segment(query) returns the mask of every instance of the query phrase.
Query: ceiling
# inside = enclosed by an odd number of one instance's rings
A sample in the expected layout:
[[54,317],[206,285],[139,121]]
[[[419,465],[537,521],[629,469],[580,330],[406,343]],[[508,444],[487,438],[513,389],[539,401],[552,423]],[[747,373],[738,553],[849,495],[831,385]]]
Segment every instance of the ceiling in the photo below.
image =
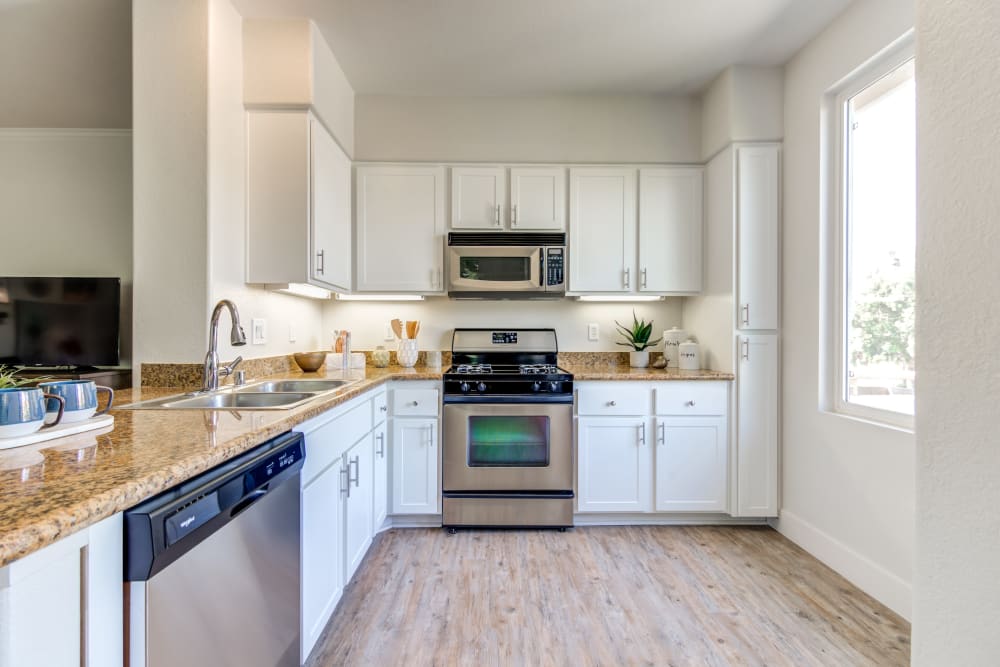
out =
[[244,16],[305,16],[316,21],[357,94],[491,96],[570,94],[688,94],[700,91],[730,64],[781,65],[850,3],[846,0],[232,0]]

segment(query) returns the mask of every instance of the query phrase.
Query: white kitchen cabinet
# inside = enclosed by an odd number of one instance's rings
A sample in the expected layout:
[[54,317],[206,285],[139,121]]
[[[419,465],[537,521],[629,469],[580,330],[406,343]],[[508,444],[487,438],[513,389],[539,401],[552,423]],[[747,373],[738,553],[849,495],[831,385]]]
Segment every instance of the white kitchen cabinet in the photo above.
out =
[[596,292],[617,293],[634,291],[636,277],[635,267],[636,257],[636,170],[631,168],[587,168],[570,168],[570,207],[569,290],[578,293]]
[[44,665],[54,667],[76,667],[83,664],[115,667],[123,664],[123,559],[121,514],[117,514],[59,540],[0,569],[0,665]]
[[349,449],[343,456],[348,475],[345,504],[345,565],[344,582],[349,582],[359,566],[372,542],[373,530],[373,510],[374,460],[370,437],[366,436]]
[[565,229],[566,191],[566,170],[561,167],[511,167],[510,172],[510,229],[522,231],[560,231]]
[[445,222],[445,172],[443,167],[402,165],[365,165],[356,167],[356,213],[357,261],[356,292],[371,292],[439,294],[444,292],[443,262]]
[[301,499],[301,639],[303,658],[309,654],[325,627],[341,597],[344,584],[344,553],[343,500],[346,496],[347,472],[339,458],[303,489]]
[[578,422],[578,494],[577,511],[582,512],[646,512],[652,510],[651,475],[652,453],[652,420],[645,417],[579,417]]
[[247,171],[247,283],[282,285],[304,283],[339,292],[350,292],[352,271],[351,212],[351,162],[322,124],[308,112],[288,111],[253,111],[248,113]]
[[736,148],[737,277],[736,292],[737,311],[736,316],[737,327],[742,330],[773,330],[778,328],[779,232],[779,147],[775,145],[749,145]]
[[733,512],[734,516],[776,517],[778,513],[778,359],[778,337],[774,334],[742,335],[737,337],[738,372],[737,395],[737,420],[736,449],[737,483],[735,508]]
[[699,293],[702,287],[703,171],[699,167],[640,168],[639,175],[638,291],[642,292],[661,293]]
[[507,214],[507,187],[506,170],[502,167],[451,167],[451,194],[452,200],[451,217],[451,227],[455,229],[484,230],[499,231],[503,229]]
[[388,475],[389,447],[386,424],[384,422],[375,427],[372,433],[374,480],[373,485],[373,520],[372,525],[373,533],[377,533],[384,525],[388,514]]
[[392,431],[393,480],[392,514],[435,514],[440,512],[439,503],[440,492],[438,477],[439,464],[438,443],[438,420],[434,418],[406,418],[393,420]]
[[655,470],[655,510],[669,512],[727,512],[728,453],[727,422],[725,417],[686,417],[657,417],[655,425],[656,435]]

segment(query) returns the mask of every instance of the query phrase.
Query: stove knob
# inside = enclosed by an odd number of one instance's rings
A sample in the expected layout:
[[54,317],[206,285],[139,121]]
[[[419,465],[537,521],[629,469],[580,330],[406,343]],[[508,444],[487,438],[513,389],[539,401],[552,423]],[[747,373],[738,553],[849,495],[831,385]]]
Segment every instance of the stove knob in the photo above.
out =
[[559,383],[555,381],[550,381],[549,384],[550,391],[555,392],[557,392],[559,387]]
[[477,390],[480,392],[485,392],[487,388],[486,384],[483,382],[479,382],[477,386]]
[[536,381],[532,383],[532,391],[537,392],[541,391],[541,383],[538,381]]
[[469,391],[470,387],[468,383],[466,382],[462,382],[460,386],[460,388],[461,392],[466,393]]

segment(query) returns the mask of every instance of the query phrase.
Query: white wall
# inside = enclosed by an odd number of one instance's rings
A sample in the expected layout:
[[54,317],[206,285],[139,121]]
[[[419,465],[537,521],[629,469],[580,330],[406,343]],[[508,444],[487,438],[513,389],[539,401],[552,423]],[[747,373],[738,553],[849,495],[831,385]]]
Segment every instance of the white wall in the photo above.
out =
[[820,312],[824,238],[821,221],[821,105],[826,91],[913,26],[913,8],[911,0],[858,0],[786,65],[783,231],[782,434],[782,509],[778,529],[904,617],[910,617],[914,542],[914,435],[834,415],[820,409],[821,380],[819,376],[822,332],[831,326]]
[[[209,306],[226,297],[237,305],[248,340],[247,346],[235,348],[228,343],[228,314],[223,315],[219,340],[219,356],[226,361],[240,354],[246,358],[270,356],[317,348],[321,338],[321,302],[261,290],[245,284],[246,212],[246,127],[243,100],[243,34],[241,17],[228,0],[209,0],[208,86],[208,150]],[[251,345],[251,323],[253,318],[264,318],[267,324],[268,342],[263,346]],[[207,318],[197,333],[207,341]],[[289,342],[289,326],[296,330],[296,342]],[[306,224],[306,221],[290,221],[289,224]]]
[[24,275],[87,276],[116,276],[122,279],[121,363],[126,366],[131,358],[132,224],[132,142],[129,130],[91,130],[9,129],[0,131],[0,274],[10,276]]
[[1000,274],[997,270],[1000,242],[997,212],[1000,208],[1000,83],[995,66],[1000,59],[1000,44],[996,37],[1000,19],[1000,5],[993,0],[942,3],[938,0],[917,0],[917,195],[917,376],[917,506],[913,665],[996,665],[1000,659],[1000,513],[1000,452],[997,434],[997,398],[1000,394],[1000,360],[993,343],[1000,338]]
[[695,98],[662,96],[454,97],[415,97],[359,95],[356,99],[355,160],[410,161],[613,162],[700,162],[700,104]]
[[733,65],[722,72],[704,92],[701,99],[702,117],[701,156],[707,161],[730,143],[741,141],[769,141],[780,140],[783,135],[783,68],[741,65]]
[[[552,327],[556,329],[559,348],[563,351],[628,351],[626,347],[614,345],[620,338],[615,332],[614,320],[618,320],[627,326],[631,324],[633,306],[638,317],[655,322],[653,338],[659,338],[663,330],[681,323],[680,299],[668,299],[664,302],[628,303],[613,303],[562,301],[452,301],[442,298],[432,298],[422,302],[336,302],[326,307],[324,314],[324,342],[329,347],[330,331],[345,328],[352,329],[352,343],[355,349],[373,349],[377,344],[393,349],[394,342],[384,340],[384,328],[392,318],[421,320],[420,349],[450,350],[452,329],[456,327]],[[587,323],[598,323],[600,328],[600,340],[596,342],[587,341]],[[651,349],[662,351],[662,343]]]

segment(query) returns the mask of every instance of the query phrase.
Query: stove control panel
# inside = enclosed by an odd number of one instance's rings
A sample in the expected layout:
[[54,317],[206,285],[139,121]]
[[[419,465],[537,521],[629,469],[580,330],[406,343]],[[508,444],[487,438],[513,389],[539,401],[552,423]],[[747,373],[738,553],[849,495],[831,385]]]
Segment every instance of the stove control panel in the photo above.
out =
[[557,381],[534,381],[531,387],[533,392],[538,393],[560,393],[562,390],[562,383]]

